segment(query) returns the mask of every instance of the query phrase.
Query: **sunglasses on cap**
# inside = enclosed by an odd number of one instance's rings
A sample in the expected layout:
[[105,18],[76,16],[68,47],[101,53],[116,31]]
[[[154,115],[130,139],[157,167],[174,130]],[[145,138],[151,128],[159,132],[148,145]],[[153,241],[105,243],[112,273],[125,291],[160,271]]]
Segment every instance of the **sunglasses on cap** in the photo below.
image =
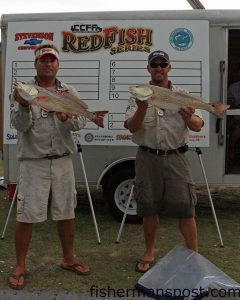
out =
[[161,62],[159,63],[151,62],[150,65],[151,68],[157,68],[159,65],[161,68],[165,68],[170,64],[167,62]]

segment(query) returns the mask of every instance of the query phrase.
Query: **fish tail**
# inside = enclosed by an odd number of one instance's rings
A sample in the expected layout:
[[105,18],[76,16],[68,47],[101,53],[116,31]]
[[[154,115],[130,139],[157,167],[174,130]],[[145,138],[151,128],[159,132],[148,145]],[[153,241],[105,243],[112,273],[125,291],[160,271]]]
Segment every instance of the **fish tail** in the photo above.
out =
[[231,106],[227,104],[218,103],[214,103],[216,104],[212,104],[213,109],[214,108],[212,112],[213,114],[217,116],[221,116],[224,112],[226,110]]
[[97,111],[92,114],[94,114],[94,118],[92,120],[94,123],[100,127],[104,128],[104,123],[103,125],[104,116],[109,112],[107,111]]

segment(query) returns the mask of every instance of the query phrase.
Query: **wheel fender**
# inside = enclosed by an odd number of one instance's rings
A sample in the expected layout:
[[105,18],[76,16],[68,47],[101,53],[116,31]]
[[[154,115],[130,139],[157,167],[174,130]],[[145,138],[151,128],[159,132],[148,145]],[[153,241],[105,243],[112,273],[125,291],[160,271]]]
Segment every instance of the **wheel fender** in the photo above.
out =
[[97,187],[96,185],[97,190],[98,190],[105,176],[107,176],[109,172],[113,170],[115,168],[122,164],[127,162],[128,161],[130,162],[135,161],[135,157],[124,157],[126,158],[122,158],[115,161],[108,165],[103,171],[100,175],[97,182]]

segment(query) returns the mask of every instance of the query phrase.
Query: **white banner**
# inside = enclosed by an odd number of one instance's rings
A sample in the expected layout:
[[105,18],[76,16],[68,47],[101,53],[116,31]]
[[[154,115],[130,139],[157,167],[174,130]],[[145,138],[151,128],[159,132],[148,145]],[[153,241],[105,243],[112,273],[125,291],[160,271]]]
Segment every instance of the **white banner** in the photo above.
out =
[[[188,21],[178,20],[174,21],[118,20],[90,21],[14,22],[9,23],[8,31],[5,81],[4,94],[4,144],[13,144],[17,143],[17,133],[10,123],[10,103],[9,98],[12,88],[13,82],[19,80],[27,82],[35,75],[33,52],[37,45],[47,43],[54,43],[60,51],[60,65],[58,76],[60,80],[75,87],[84,101],[89,105],[89,111],[108,110],[104,123],[104,128],[99,128],[93,123],[89,121],[84,129],[74,135],[80,140],[82,145],[133,145],[129,131],[124,128],[125,112],[130,95],[128,91],[130,85],[148,83],[150,78],[147,69],[147,58],[150,52],[156,50],[166,51],[170,57],[172,69],[169,75],[173,84],[183,87],[191,93],[201,96],[208,101],[209,97],[209,26],[208,21]],[[205,125],[201,132],[191,132],[189,145],[193,147],[209,147],[209,113],[202,111]]]

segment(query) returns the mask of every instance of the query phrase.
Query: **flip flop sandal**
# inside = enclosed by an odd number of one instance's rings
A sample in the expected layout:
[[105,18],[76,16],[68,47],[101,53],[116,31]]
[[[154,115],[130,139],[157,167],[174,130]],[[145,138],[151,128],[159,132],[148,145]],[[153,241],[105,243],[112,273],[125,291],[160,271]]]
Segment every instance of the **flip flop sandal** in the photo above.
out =
[[[16,290],[22,290],[24,288],[25,284],[25,279],[26,275],[24,273],[16,274],[13,273],[9,278],[8,283],[9,287]],[[16,285],[10,282],[10,278],[13,278],[19,281],[17,282],[20,283],[19,282],[22,277],[23,277],[24,281],[24,283],[20,285],[18,284],[17,283]]]
[[79,275],[87,275],[91,274],[91,270],[87,271],[83,272],[85,271],[80,271],[78,268],[79,266],[83,268],[87,267],[83,264],[84,263],[78,262],[76,263],[75,263],[71,265],[69,265],[65,263],[61,263],[60,267],[65,270],[69,270]]
[[[135,266],[135,270],[136,272],[145,273],[154,265],[154,260],[145,260],[141,259],[137,261]],[[143,267],[148,264],[150,266],[147,269],[143,270],[140,268],[139,269],[139,264],[142,264],[143,266]]]

